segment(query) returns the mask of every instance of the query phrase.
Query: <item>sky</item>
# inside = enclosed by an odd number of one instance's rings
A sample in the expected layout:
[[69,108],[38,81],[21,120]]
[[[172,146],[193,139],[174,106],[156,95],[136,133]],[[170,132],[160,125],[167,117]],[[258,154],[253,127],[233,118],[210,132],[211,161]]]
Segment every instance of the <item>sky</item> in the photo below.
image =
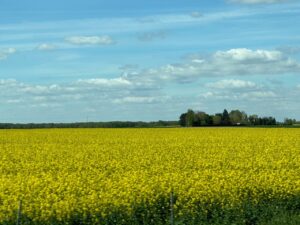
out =
[[138,121],[177,120],[182,112],[192,109],[212,114],[228,110],[240,109],[250,114],[257,114],[261,116],[275,116],[280,122],[286,117],[300,119],[300,18],[300,0],[294,0],[148,0],[109,0],[53,0],[49,1],[31,0],[0,0],[0,122],[26,123],[35,122],[122,121]]

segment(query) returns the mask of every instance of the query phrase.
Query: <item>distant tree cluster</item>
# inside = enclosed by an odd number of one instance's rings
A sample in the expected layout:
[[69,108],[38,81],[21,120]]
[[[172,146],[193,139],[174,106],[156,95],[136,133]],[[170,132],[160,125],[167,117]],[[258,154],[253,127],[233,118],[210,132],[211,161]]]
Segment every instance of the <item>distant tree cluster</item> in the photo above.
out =
[[297,122],[296,119],[285,118],[284,120],[284,124],[287,125],[292,125],[300,123],[300,122]]
[[187,127],[211,126],[224,126],[247,125],[277,125],[277,120],[273,117],[260,117],[257,115],[248,115],[244,112],[239,110],[233,110],[229,113],[225,108],[223,113],[217,113],[213,115],[210,115],[204,112],[200,111],[194,111],[190,109],[185,113],[181,114],[179,121],[179,125]]

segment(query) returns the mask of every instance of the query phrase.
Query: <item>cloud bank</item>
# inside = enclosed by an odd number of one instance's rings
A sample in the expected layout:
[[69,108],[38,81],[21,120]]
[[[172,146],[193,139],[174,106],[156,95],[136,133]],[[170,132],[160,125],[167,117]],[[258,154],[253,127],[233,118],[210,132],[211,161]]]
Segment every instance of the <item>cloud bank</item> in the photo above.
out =
[[213,83],[206,84],[208,85],[206,86],[210,88],[225,89],[254,89],[258,87],[259,86],[255,83],[251,81],[240,80],[234,79],[230,79],[226,80],[221,80],[217,82]]
[[243,48],[239,48],[237,49],[232,49],[225,51],[218,51],[206,57],[196,56],[183,62],[161,66],[160,68],[154,68],[145,70],[130,74],[129,77],[136,79],[142,78],[150,82],[154,82],[158,80],[163,81],[192,82],[200,78],[207,77],[243,76],[258,75],[264,76],[279,75],[299,73],[300,71],[300,64],[298,61],[287,56],[283,53],[277,50],[254,50]]
[[[189,107],[197,108],[201,105],[207,105],[211,107],[223,105],[226,99],[226,105],[230,105],[242,107],[243,105],[259,107],[267,105],[270,109],[277,109],[279,105],[292,106],[300,94],[300,88],[299,83],[287,89],[281,88],[271,83],[263,84],[252,81],[251,76],[259,77],[264,78],[275,75],[283,76],[291,74],[299,74],[300,70],[299,60],[291,58],[279,50],[254,50],[243,48],[215,52],[205,56],[197,55],[188,59],[183,59],[178,63],[164,65],[157,68],[141,69],[137,66],[124,66],[130,68],[130,72],[126,72],[122,75],[109,78],[103,76],[96,76],[90,79],[83,78],[63,83],[37,84],[25,83],[12,79],[0,79],[0,103],[5,108],[16,107],[28,109],[32,108],[57,110],[58,115],[63,115],[70,108],[75,108],[82,112],[88,109],[96,113],[102,111],[105,106],[108,113],[112,108],[120,110],[134,111],[137,105],[141,108],[149,107],[149,112],[156,108],[158,115],[162,114],[158,111],[163,108],[167,111],[171,109],[174,115]],[[188,91],[178,92],[178,88],[183,90],[191,89],[192,97]],[[146,114],[151,118],[152,114]]]

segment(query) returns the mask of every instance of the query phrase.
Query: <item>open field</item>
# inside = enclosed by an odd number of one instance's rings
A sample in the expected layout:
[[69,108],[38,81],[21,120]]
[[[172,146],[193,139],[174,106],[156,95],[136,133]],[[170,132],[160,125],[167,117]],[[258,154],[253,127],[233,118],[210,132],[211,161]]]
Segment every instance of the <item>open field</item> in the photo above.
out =
[[22,203],[19,220],[20,224],[193,224],[279,224],[278,216],[298,225],[300,218],[300,129],[270,128],[181,128],[169,129],[55,129],[33,130],[0,130],[0,224],[16,224],[20,199]]

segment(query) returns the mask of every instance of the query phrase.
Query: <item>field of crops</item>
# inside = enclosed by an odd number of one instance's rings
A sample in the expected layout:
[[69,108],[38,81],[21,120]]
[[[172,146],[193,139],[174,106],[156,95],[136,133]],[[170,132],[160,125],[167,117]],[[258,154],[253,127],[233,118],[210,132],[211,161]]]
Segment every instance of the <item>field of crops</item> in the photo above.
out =
[[[300,129],[252,128],[174,128],[170,129],[66,129],[22,130],[0,130],[0,224],[73,224],[206,224],[265,224],[278,214],[300,214]],[[21,200],[22,206],[19,210]]]

